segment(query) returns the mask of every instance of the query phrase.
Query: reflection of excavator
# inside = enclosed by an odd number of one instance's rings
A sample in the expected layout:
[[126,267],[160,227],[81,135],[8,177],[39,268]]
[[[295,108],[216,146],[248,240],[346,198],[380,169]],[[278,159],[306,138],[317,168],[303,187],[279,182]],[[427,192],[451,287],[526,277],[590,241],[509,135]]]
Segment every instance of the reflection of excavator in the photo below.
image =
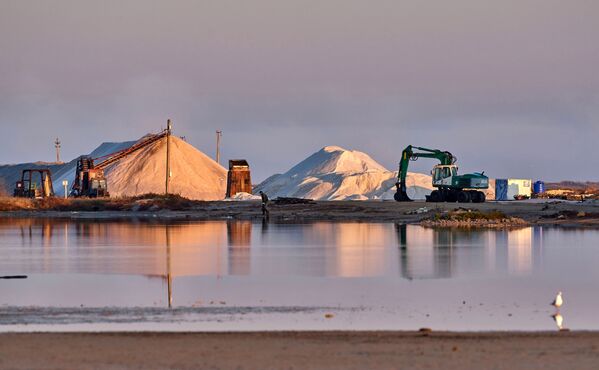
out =
[[[396,201],[410,201],[407,192],[406,179],[408,171],[409,162],[417,160],[419,158],[435,158],[439,160],[441,164],[435,166],[431,172],[432,176],[432,185],[438,189],[433,190],[426,200],[430,202],[458,202],[465,203],[471,201],[477,203],[485,201],[485,193],[474,189],[487,189],[489,181],[487,176],[482,173],[476,173],[461,175],[457,175],[458,168],[455,164],[457,158],[449,152],[435,149],[430,149],[419,147],[415,147],[410,145],[403,150],[401,161],[399,165],[398,182],[396,183],[397,191],[394,197]],[[418,149],[420,152],[413,151]]]
[[[127,156],[171,134],[170,122],[168,128],[157,134],[149,135],[130,147],[120,151],[96,158],[92,158],[88,156],[83,156],[78,159],[75,177],[71,191],[71,196],[80,197],[108,197],[109,195],[106,179],[104,175],[104,169],[110,165]],[[99,159],[101,162],[96,164]]]

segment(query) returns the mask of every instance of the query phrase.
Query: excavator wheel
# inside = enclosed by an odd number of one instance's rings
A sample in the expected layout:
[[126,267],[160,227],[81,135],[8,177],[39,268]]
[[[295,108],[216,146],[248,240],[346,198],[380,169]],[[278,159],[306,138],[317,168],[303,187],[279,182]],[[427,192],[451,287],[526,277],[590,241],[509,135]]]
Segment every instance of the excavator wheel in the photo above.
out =
[[483,193],[479,191],[469,191],[470,197],[472,202],[475,203],[479,203],[484,202],[484,193]]
[[471,197],[469,192],[465,191],[460,191],[457,195],[457,201],[460,203],[468,203],[471,201]]
[[439,202],[443,201],[442,196],[442,194],[437,190],[433,190],[429,196],[427,197],[427,201],[430,202]]
[[457,200],[457,198],[458,192],[457,192],[453,190],[447,190],[445,194],[445,202],[455,203]]

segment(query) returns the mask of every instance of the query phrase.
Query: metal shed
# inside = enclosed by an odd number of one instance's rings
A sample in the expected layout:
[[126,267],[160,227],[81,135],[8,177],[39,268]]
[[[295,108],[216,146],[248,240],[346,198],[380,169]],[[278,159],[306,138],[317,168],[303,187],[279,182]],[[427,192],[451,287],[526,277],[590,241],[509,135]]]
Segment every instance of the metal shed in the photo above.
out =
[[229,198],[240,192],[252,193],[252,187],[250,171],[249,165],[247,161],[243,159],[238,159],[234,160],[229,160],[229,169],[227,179],[227,186],[226,197]]

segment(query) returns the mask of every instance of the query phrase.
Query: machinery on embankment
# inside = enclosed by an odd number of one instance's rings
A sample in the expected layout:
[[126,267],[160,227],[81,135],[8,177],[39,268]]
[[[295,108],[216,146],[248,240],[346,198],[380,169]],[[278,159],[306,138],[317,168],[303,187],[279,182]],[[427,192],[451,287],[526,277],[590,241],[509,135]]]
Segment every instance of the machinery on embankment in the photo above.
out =
[[37,198],[35,199],[53,197],[54,193],[51,176],[51,173],[49,169],[23,169],[20,180],[16,182],[15,188],[13,194],[15,197],[28,198]]
[[78,159],[76,167],[75,179],[69,196],[78,197],[109,197],[109,192],[107,182],[104,173],[104,169],[110,165],[147,146],[150,145],[171,134],[171,127],[169,123],[167,128],[157,134],[148,135],[141,140],[130,147],[101,157],[93,158],[89,156],[83,156]]
[[489,183],[489,178],[482,173],[477,173],[458,175],[458,168],[455,164],[457,158],[449,152],[436,149],[429,149],[410,145],[403,150],[401,160],[399,165],[398,180],[396,184],[397,190],[394,197],[397,202],[411,201],[407,193],[407,188],[406,181],[408,170],[409,162],[414,161],[420,158],[431,158],[440,160],[440,164],[434,166],[431,172],[432,178],[432,186],[438,189],[432,191],[426,198],[426,202],[455,202],[466,203],[470,202],[481,203],[486,200],[485,193],[478,189],[488,189]]

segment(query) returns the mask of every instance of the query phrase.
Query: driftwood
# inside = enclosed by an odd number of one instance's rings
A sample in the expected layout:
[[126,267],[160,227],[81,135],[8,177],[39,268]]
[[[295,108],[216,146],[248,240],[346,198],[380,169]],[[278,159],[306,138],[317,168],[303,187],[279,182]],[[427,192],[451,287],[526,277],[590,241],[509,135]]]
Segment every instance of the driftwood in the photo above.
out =
[[273,200],[274,204],[279,205],[300,204],[315,204],[315,201],[311,199],[300,198],[284,197],[279,197]]

